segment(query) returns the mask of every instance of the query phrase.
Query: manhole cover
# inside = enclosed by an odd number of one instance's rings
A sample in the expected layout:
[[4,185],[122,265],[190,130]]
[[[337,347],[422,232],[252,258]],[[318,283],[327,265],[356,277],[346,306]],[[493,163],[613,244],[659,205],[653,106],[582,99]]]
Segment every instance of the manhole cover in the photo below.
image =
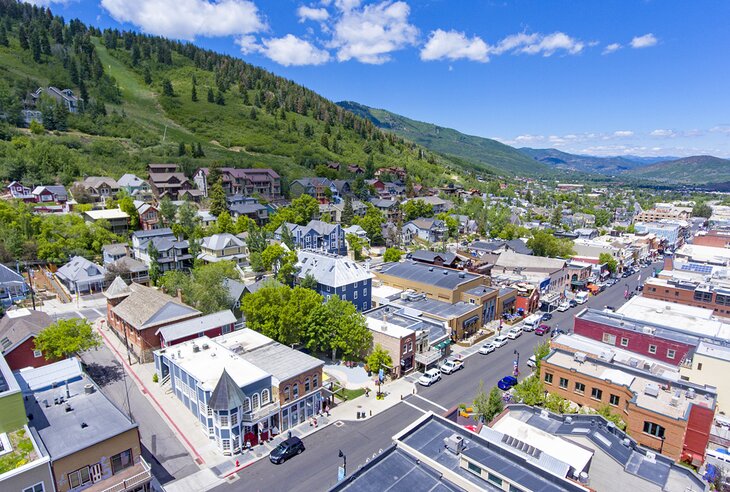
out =
[[342,421],[337,421],[333,423],[334,426],[339,428],[340,427],[344,426],[346,424]]

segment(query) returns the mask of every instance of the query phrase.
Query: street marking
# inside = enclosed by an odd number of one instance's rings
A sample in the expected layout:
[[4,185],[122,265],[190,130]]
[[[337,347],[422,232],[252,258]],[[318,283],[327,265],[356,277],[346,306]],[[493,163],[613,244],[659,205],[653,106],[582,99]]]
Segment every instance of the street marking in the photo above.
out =
[[427,412],[419,407],[411,403],[406,400],[402,400],[401,404],[402,403],[403,403],[425,414]]
[[334,421],[333,425],[338,428],[343,426],[346,424],[343,421],[339,420],[335,422]]
[[423,397],[417,394],[412,395],[416,397],[417,397],[434,406],[441,409],[441,410],[445,411],[449,410],[447,408],[434,402]]

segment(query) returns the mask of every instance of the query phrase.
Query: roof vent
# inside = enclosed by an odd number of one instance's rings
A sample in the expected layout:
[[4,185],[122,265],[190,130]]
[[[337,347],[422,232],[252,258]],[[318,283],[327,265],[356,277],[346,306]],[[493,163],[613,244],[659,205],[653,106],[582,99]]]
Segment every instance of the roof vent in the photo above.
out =
[[686,392],[685,396],[686,396],[687,399],[694,399],[695,397],[695,391],[693,388],[689,388]]
[[443,273],[443,275],[448,275],[448,271],[444,270]]
[[622,440],[622,444],[626,447],[630,447],[631,445],[631,440],[629,438],[625,438]]
[[84,390],[85,394],[90,394],[94,393],[95,389],[93,384],[87,384],[84,386]]
[[656,453],[652,452],[647,452],[645,456],[645,460],[651,463],[655,463],[656,461]]
[[565,423],[568,424],[572,424],[573,422],[573,418],[571,416],[567,416],[566,418],[565,416]]
[[584,363],[586,360],[587,355],[585,353],[581,352],[575,352],[574,357],[575,362]]
[[200,347],[196,346],[198,345],[193,344],[192,348],[194,353],[196,353],[200,351]]
[[65,410],[67,413],[72,411],[73,409],[69,403],[66,403]]
[[205,344],[202,344],[202,349],[205,350],[209,349],[209,345],[207,343],[203,343]]
[[84,429],[88,427],[88,424],[86,422],[82,422],[81,424],[81,428]]
[[434,270],[434,267],[429,267],[428,271],[429,270],[431,272],[435,271]]

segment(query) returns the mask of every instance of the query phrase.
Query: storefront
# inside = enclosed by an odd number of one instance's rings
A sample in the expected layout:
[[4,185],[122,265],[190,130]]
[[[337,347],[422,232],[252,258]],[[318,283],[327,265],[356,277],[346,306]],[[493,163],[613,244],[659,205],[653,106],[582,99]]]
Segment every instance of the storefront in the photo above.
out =
[[283,408],[281,412],[281,432],[284,432],[302,423],[306,422],[320,412],[322,408],[322,396],[320,391],[303,398]]

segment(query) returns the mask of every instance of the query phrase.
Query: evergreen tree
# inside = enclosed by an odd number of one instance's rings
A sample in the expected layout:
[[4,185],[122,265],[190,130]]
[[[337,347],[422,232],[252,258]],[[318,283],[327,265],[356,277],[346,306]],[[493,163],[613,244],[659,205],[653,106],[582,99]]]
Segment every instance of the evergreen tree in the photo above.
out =
[[366,162],[365,171],[365,178],[368,179],[373,179],[375,171],[373,158],[370,154]]
[[134,67],[138,67],[141,56],[140,50],[139,49],[139,45],[135,44],[132,49],[131,60],[131,65]]
[[207,93],[207,100],[210,104],[211,103],[215,102],[215,98],[213,90],[209,86]]
[[165,78],[162,82],[162,87],[163,95],[170,97],[172,97],[175,95],[174,92],[173,87],[169,79]]
[[329,141],[326,133],[323,133],[321,139],[320,144],[325,148],[329,150]]
[[151,241],[148,247],[148,255],[150,259],[149,274],[150,280],[153,285],[155,285],[160,277],[161,271],[159,263],[159,252],[153,242]]
[[50,43],[47,36],[43,33],[40,37],[41,49],[42,53],[48,56],[52,55],[51,54],[51,48]]
[[83,79],[79,79],[79,96],[81,100],[85,103],[89,103],[89,97],[86,85]]
[[257,113],[255,107],[252,107],[249,114],[249,118],[252,120],[256,120],[257,118]]
[[0,46],[8,46],[9,44],[6,31],[4,27],[5,26],[0,26]]
[[191,99],[193,102],[197,102],[198,100],[197,94],[196,87],[197,86],[193,85],[191,91]]
[[210,196],[210,205],[209,209],[211,214],[217,217],[224,212],[227,212],[227,205],[225,193],[222,185],[222,181],[220,179],[215,182],[211,188],[209,196]]
[[352,200],[349,195],[345,197],[345,201],[342,213],[341,214],[341,223],[344,225],[351,225],[354,218],[354,213],[352,205]]
[[36,31],[33,31],[30,38],[30,48],[34,62],[41,62],[41,53],[42,55],[40,37]]
[[144,77],[144,81],[146,85],[150,85],[151,84],[153,79],[152,78],[151,72],[148,67],[145,67],[143,77]]
[[178,148],[178,156],[182,156],[186,155],[186,151],[185,144],[182,142],[180,142]]
[[225,100],[222,92],[220,91],[218,91],[216,95],[215,102],[217,104],[223,106],[221,105],[225,105]]
[[200,158],[205,156],[205,154],[203,151],[202,146],[200,142],[197,143],[196,152],[196,157]]
[[29,42],[27,32],[23,24],[19,25],[18,37],[20,45],[23,50],[28,50],[29,48]]

